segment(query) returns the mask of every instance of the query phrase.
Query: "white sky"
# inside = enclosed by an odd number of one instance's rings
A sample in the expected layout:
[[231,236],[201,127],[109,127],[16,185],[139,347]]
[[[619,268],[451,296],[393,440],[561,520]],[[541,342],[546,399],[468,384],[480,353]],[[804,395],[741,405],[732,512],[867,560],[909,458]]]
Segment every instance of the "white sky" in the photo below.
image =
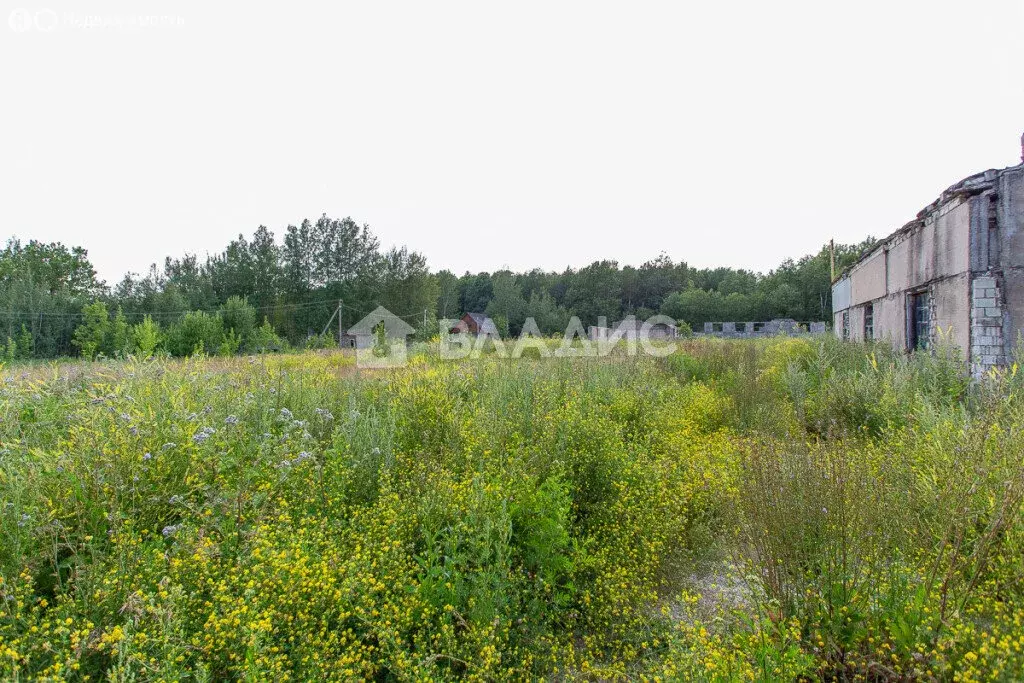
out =
[[[970,2],[593,2],[334,2],[319,8],[295,3],[272,10],[246,4],[19,0],[3,6],[3,19],[18,6],[28,10],[29,30],[19,32],[25,12],[0,25],[3,143],[0,147],[0,234],[82,245],[109,284],[166,256],[220,251],[233,236],[265,224],[280,238],[286,224],[323,213],[369,223],[385,245],[405,244],[426,254],[433,269],[478,270],[576,267],[604,257],[636,265],[663,252],[697,266],[729,265],[763,270],[816,249],[830,238],[850,242],[894,231],[950,184],[981,169],[1019,164],[1024,117],[1024,0]],[[129,20],[141,15],[172,15],[174,27],[80,28],[76,19]]]

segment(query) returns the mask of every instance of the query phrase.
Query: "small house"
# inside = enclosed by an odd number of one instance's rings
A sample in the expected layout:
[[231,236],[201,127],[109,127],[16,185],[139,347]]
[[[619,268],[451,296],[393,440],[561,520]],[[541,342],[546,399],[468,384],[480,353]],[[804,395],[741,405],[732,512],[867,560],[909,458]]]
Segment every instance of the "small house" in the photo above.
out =
[[450,333],[468,333],[474,335],[499,336],[499,332],[493,320],[488,316],[482,313],[465,313],[458,323],[450,329]]

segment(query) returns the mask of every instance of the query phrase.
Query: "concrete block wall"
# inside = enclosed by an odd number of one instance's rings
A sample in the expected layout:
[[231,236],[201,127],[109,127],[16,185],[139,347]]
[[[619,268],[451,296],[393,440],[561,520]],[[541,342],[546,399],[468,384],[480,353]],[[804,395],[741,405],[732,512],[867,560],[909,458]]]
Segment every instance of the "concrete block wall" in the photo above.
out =
[[873,302],[874,328],[874,336],[877,341],[886,340],[898,349],[906,349],[906,296],[904,292],[899,292]]
[[932,326],[932,343],[939,343],[938,332],[941,328],[942,342],[953,344],[960,350],[965,361],[971,360],[969,351],[971,320],[970,316],[971,286],[971,277],[967,272],[954,277],[950,277],[934,283],[930,288],[932,308],[931,316]]
[[1003,330],[1003,312],[1001,278],[994,274],[975,276],[972,283],[971,308],[971,350],[972,374],[977,376],[994,367],[1004,365],[1006,361],[1006,347]]
[[863,329],[864,323],[865,309],[865,305],[855,305],[849,310],[850,332],[850,340],[858,342],[864,341]]
[[1000,226],[1000,256],[1002,305],[1004,310],[1004,337],[1006,362],[1024,362],[1024,357],[1013,357],[1020,343],[1024,343],[1024,164],[1015,169],[1001,174],[998,189],[999,201],[997,209]]
[[753,338],[779,335],[792,336],[823,334],[827,332],[827,323],[823,321],[816,321],[803,324],[796,321],[785,319],[778,319],[759,323],[749,322],[705,322],[703,328],[703,335],[729,338]]

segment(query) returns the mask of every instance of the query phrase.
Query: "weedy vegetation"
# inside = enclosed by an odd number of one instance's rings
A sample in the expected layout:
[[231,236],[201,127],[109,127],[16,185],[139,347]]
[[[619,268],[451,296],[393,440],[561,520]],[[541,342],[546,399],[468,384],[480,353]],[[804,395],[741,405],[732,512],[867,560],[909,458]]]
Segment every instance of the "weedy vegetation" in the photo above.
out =
[[1009,681],[1024,679],[1024,382],[1015,367],[970,384],[954,353],[907,356],[827,339],[691,340],[668,358],[558,358],[448,362],[420,350],[405,369],[364,372],[340,352],[235,358],[150,359],[7,367],[0,393],[0,675],[4,680],[194,680],[451,679]]

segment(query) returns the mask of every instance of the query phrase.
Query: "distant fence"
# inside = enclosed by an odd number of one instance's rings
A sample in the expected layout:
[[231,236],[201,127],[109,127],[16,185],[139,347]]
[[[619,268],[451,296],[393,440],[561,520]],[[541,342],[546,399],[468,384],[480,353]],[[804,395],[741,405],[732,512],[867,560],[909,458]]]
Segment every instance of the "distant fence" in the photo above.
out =
[[791,336],[822,334],[827,333],[827,326],[825,322],[799,322],[795,320],[783,319],[776,319],[771,321],[761,322],[708,322],[704,324],[703,335],[730,338],[744,338],[763,337],[780,335]]

